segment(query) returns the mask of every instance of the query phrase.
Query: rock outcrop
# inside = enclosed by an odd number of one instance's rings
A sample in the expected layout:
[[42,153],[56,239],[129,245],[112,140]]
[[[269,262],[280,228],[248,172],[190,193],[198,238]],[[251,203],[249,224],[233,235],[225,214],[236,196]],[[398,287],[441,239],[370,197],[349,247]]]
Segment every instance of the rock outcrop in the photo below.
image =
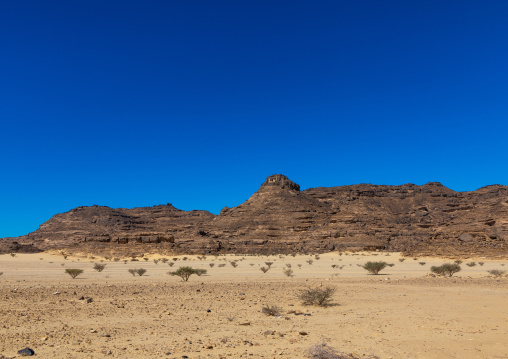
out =
[[270,176],[247,201],[234,208],[224,208],[218,216],[206,211],[181,211],[169,204],[150,207],[127,209],[98,206],[80,207],[55,216],[41,225],[37,231],[18,238],[0,240],[0,250],[12,251],[13,247],[33,249],[63,248],[91,244],[105,246],[134,245],[138,244],[155,245],[174,252],[203,253],[230,252],[244,253],[307,252],[354,249],[401,251],[414,254],[508,256],[508,187],[499,185],[488,186],[472,192],[456,192],[435,182],[419,186],[412,184],[393,186],[364,184],[326,188],[312,188],[302,191],[299,185],[280,174]]

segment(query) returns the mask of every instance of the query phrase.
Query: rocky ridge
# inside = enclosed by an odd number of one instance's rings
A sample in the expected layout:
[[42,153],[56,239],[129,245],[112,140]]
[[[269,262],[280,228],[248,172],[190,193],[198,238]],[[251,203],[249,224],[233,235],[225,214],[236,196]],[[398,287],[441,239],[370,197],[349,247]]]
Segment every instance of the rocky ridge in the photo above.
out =
[[218,216],[204,210],[185,211],[177,209],[171,204],[128,209],[99,206],[81,207],[56,215],[41,225],[37,231],[21,237],[0,240],[0,251],[31,251],[82,246],[99,248],[120,246],[149,245],[172,252],[191,253],[255,253],[298,252],[365,249],[372,250],[402,251],[408,253],[440,255],[467,254],[508,257],[508,187],[500,185],[487,186],[471,192],[456,192],[434,182],[421,186],[410,184],[397,186],[362,184],[348,186],[311,188],[301,191],[299,185],[280,174],[270,176],[247,201],[234,208],[224,208]]

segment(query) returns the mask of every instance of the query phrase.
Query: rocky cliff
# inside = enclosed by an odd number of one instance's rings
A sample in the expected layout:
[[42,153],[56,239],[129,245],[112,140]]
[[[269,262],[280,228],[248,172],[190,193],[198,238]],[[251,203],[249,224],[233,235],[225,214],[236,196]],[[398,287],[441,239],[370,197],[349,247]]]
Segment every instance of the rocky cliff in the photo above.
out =
[[66,213],[58,214],[40,226],[37,231],[18,238],[0,240],[0,248],[4,251],[24,251],[75,246],[116,246],[155,245],[173,252],[201,253],[234,252],[240,253],[307,252],[354,249],[401,251],[414,254],[459,255],[469,254],[506,257],[508,253],[508,187],[499,185],[488,186],[471,192],[456,192],[438,183],[429,183],[422,186],[411,184],[395,186],[364,184],[326,188],[312,188],[302,191],[298,185],[282,175],[271,175],[245,203],[233,208],[224,208],[218,216],[206,211],[181,211],[169,204],[150,207],[127,209],[97,206],[76,208]]

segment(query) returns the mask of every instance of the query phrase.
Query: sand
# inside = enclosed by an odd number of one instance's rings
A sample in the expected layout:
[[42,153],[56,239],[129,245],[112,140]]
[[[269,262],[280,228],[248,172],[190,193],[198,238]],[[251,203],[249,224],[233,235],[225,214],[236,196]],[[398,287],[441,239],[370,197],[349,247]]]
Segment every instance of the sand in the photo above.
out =
[[[194,256],[173,256],[179,258],[172,268],[166,263],[152,261],[159,256],[150,256],[149,261],[109,261],[99,257],[71,256],[66,259],[56,253],[0,255],[0,356],[15,357],[18,350],[30,346],[40,358],[307,358],[306,351],[309,346],[322,343],[359,358],[374,355],[381,358],[508,358],[508,278],[492,278],[486,271],[490,269],[508,269],[508,261],[494,261],[478,258],[464,259],[461,272],[450,278],[430,277],[430,266],[452,261],[435,258],[407,258],[401,263],[397,253],[322,254],[319,259],[309,255],[285,256],[208,256],[203,261]],[[304,306],[297,297],[298,290],[316,286],[337,288],[329,307]],[[200,277],[193,275],[187,283],[166,273],[185,265],[208,270],[208,274]],[[360,265],[370,260],[394,263],[377,275],[369,275]],[[268,305],[278,305],[282,310],[279,316],[266,316],[261,310]],[[81,268],[84,272],[74,280],[63,271],[67,268]],[[128,272],[129,268],[145,268],[146,275],[134,277]],[[93,262],[107,264],[103,272],[92,270]],[[290,264],[295,276],[289,278],[281,271]],[[267,262],[273,262],[272,268],[265,274],[260,269]],[[483,261],[485,265],[465,266],[469,261]],[[235,260],[239,263],[235,269],[228,263]],[[93,300],[88,303],[80,297],[89,297]]]

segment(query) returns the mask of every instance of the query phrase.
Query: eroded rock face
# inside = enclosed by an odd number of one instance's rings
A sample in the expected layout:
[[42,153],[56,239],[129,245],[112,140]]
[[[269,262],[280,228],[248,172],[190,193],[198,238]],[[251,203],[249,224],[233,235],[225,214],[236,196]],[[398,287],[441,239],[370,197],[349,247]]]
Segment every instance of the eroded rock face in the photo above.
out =
[[0,239],[0,248],[7,252],[15,239],[19,248],[64,248],[72,245],[99,244],[109,246],[145,244],[159,246],[175,252],[200,253],[230,252],[245,253],[303,252],[351,249],[374,249],[400,251],[411,253],[446,255],[470,254],[494,256],[508,256],[508,187],[498,185],[488,186],[472,192],[456,192],[434,182],[419,186],[412,184],[393,186],[363,184],[326,188],[312,188],[301,191],[300,186],[283,175],[271,175],[247,201],[234,208],[224,208],[218,216],[206,211],[181,211],[170,205],[125,209],[114,209],[102,206],[78,207],[68,212],[56,215],[31,234],[13,239]]

